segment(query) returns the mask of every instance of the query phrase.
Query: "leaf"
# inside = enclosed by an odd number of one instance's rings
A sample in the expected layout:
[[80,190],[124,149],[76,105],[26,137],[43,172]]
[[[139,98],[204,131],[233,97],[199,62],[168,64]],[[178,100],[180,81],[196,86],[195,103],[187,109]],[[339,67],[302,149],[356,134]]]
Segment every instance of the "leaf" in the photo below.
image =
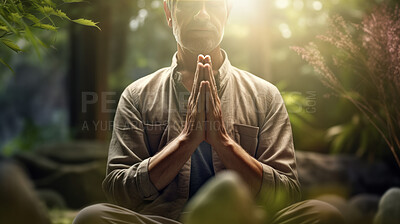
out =
[[0,20],[3,21],[3,22],[14,34],[19,35],[19,32],[18,31],[14,29],[14,27],[10,25],[6,19],[0,14]]
[[65,14],[67,13],[65,13],[60,10],[57,10],[51,14],[59,17],[62,18],[64,18],[70,20],[72,20]]
[[21,19],[22,17],[23,16],[17,13],[11,13],[10,15],[10,19],[13,21],[18,23]]
[[95,24],[99,24],[87,19],[81,19],[83,18],[79,19],[71,20],[74,22],[82,25],[95,27],[99,29],[100,31],[101,29]]
[[20,1],[17,5],[18,10],[23,12],[24,11],[24,7]]
[[55,31],[59,28],[54,26],[53,26],[49,24],[48,24],[36,23],[38,24],[34,24],[33,26],[48,30]]
[[4,44],[11,49],[18,53],[18,52],[23,51],[19,48],[20,47],[11,41],[12,40],[6,39],[0,39],[3,43]]
[[43,7],[39,6],[38,9],[41,13],[45,14],[49,14],[56,13],[54,9],[52,7],[46,6]]
[[31,14],[26,14],[25,17],[26,18],[30,20],[34,23],[37,24],[35,23],[40,23],[40,20],[38,18]]
[[38,38],[36,38],[29,27],[30,26],[25,25],[25,30],[24,37],[31,43],[34,48],[36,53],[37,53],[38,57],[41,58],[41,56],[39,48],[39,44],[43,46],[44,47],[48,47]]
[[0,63],[1,63],[7,67],[11,70],[14,75],[15,73],[13,69],[12,69],[10,65],[8,65],[4,60],[3,61],[1,57],[0,59]]
[[8,32],[9,32],[9,29],[5,26],[0,26],[0,30],[2,30]]
[[54,7],[57,5],[54,3],[50,0],[44,0],[45,3],[53,7]]
[[83,0],[63,0],[64,3],[72,3],[83,2]]

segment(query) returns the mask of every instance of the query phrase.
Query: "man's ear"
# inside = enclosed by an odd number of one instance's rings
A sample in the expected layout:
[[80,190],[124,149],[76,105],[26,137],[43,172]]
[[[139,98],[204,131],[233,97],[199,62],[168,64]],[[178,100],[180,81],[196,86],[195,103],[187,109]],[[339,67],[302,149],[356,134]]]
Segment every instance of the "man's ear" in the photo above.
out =
[[168,26],[172,28],[172,23],[171,12],[168,6],[166,1],[164,0],[164,10],[166,17],[168,25]]

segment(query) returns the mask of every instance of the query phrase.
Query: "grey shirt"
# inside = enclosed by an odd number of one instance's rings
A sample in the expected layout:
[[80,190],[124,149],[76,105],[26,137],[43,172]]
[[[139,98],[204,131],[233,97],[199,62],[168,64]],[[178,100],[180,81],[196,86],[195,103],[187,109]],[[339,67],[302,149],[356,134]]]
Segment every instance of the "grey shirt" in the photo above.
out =
[[[185,122],[187,101],[190,94],[183,85],[180,78],[180,74],[176,72],[177,62],[175,53],[170,67],[161,69],[130,84],[121,95],[114,120],[114,125],[109,150],[106,178],[103,182],[103,187],[108,199],[112,202],[143,214],[158,215],[174,219],[178,219],[189,196],[191,158],[187,161],[173,181],[159,192],[149,178],[148,169],[149,159],[162,149],[167,144],[179,135]],[[282,192],[293,201],[297,201],[300,195],[290,121],[282,98],[277,88],[268,82],[252,74],[234,67],[230,63],[224,50],[225,61],[215,76],[218,94],[220,98],[223,118],[228,134],[249,154],[259,161],[263,168],[262,189],[267,189],[271,192]],[[213,149],[212,158],[214,173],[226,169]],[[272,199],[280,194],[273,194],[268,196]],[[263,196],[261,190],[257,197]]]

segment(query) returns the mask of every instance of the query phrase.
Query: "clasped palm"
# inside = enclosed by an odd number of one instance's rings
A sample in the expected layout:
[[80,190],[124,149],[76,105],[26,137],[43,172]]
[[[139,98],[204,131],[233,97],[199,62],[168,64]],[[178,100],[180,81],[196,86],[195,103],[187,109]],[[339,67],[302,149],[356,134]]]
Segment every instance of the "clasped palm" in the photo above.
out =
[[184,131],[190,139],[192,139],[199,143],[205,141],[211,145],[215,145],[221,142],[228,135],[224,125],[222,116],[221,105],[218,95],[214,77],[212,67],[211,57],[207,56],[199,55],[191,93],[188,102],[186,122],[185,124]]

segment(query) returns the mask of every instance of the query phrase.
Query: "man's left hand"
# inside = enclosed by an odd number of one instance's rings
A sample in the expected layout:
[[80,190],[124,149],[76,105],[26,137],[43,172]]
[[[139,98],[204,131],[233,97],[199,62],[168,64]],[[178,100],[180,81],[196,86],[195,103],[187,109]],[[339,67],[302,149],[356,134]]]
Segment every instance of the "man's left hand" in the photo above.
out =
[[206,109],[205,107],[206,113],[206,142],[213,146],[215,148],[219,148],[220,145],[226,143],[224,142],[229,142],[230,138],[226,130],[223,120],[220,100],[218,95],[217,88],[213,73],[211,60],[210,56],[206,56],[203,61],[204,67],[204,78],[206,82]]

